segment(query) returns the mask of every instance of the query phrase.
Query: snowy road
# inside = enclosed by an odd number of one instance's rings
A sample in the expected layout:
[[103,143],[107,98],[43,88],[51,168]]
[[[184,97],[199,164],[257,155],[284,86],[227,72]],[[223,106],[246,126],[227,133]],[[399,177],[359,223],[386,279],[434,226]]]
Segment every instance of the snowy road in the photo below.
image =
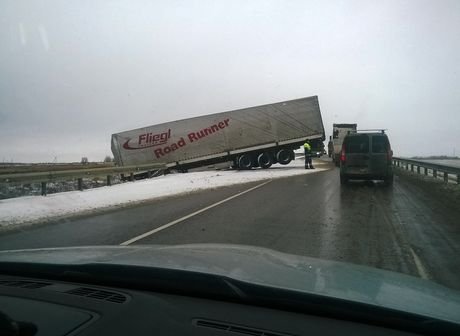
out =
[[[0,250],[13,249],[93,245],[168,244],[207,243],[223,243],[252,245],[271,248],[279,251],[331,260],[343,261],[396,271],[436,281],[450,287],[460,289],[460,236],[458,200],[452,192],[446,193],[444,184],[424,180],[399,170],[393,188],[388,188],[380,184],[354,182],[346,186],[340,186],[338,169],[328,166],[314,172],[306,171],[294,165],[278,170],[242,172],[207,172],[167,176],[161,179],[127,184],[122,188],[135,188],[142,191],[143,199],[158,197],[142,204],[57,220],[45,224],[28,227],[0,235]],[[69,199],[71,195],[100,194],[100,190],[54,196]],[[104,202],[120,201],[119,195],[106,195]],[[194,193],[164,197],[179,190]],[[88,205],[77,198],[73,208],[78,204]],[[115,192],[116,187],[106,189]],[[62,213],[60,209],[55,209],[55,213]],[[216,188],[220,184],[229,186]],[[24,209],[24,213],[35,211]],[[247,184],[234,184],[243,181]]]
[[0,200],[0,228],[7,229],[21,225],[64,217],[71,215],[89,213],[159,199],[170,196],[184,194],[238,184],[260,181],[292,176],[316,173],[331,168],[325,161],[318,161],[316,170],[304,170],[302,158],[297,160],[286,166],[274,165],[268,170],[258,169],[239,171],[230,170],[222,171],[203,171],[184,174],[172,174],[148,180],[143,180],[94,189],[53,194],[46,196],[32,196]]

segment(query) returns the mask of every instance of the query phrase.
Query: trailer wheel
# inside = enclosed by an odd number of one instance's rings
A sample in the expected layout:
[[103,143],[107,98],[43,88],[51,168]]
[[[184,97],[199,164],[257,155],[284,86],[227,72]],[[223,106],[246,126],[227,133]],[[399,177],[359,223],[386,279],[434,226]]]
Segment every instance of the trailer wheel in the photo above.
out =
[[269,168],[272,164],[272,161],[270,156],[269,153],[265,152],[258,155],[257,160],[258,163],[261,168],[265,169]]
[[289,164],[292,160],[292,150],[282,149],[277,152],[276,157],[277,160],[279,164],[285,165]]
[[247,154],[242,154],[238,159],[238,168],[241,169],[251,169],[252,167],[252,161],[251,156]]

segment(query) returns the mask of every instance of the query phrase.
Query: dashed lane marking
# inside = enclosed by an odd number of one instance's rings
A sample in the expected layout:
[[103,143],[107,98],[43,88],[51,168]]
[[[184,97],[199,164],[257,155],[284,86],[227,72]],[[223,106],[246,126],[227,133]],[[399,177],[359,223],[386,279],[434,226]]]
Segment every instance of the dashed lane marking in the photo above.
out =
[[425,279],[429,279],[428,273],[421,260],[415,252],[410,246],[409,249],[411,253],[414,260],[415,265],[419,274],[421,278]]
[[199,214],[231,200],[263,186],[272,181],[270,180],[250,188],[246,190],[239,193],[217,202],[199,210],[187,215],[168,223],[130,239],[120,244],[122,246],[126,246],[161,231],[166,229],[174,225],[184,221]]

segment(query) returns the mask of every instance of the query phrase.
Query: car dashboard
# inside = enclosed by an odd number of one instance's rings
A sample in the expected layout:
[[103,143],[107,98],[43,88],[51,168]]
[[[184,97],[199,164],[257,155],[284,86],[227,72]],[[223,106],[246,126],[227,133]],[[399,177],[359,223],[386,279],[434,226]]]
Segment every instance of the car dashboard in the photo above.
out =
[[350,334],[371,335],[412,335],[409,333],[384,327],[313,315],[208,299],[187,296],[109,287],[105,287],[69,282],[11,276],[0,276],[0,311],[13,320],[31,323],[36,327],[37,335],[59,336],[64,335],[216,335],[226,336],[261,335],[270,336],[293,335],[346,335]]

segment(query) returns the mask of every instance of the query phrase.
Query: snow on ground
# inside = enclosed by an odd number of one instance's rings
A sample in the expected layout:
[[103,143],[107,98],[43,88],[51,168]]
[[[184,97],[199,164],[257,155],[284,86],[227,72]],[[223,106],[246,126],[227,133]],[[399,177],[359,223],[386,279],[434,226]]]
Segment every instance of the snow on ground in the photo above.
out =
[[257,169],[242,171],[229,170],[225,171],[204,171],[181,174],[172,174],[151,179],[131,182],[81,191],[73,191],[54,194],[46,196],[30,196],[0,200],[0,227],[12,227],[20,224],[38,222],[60,217],[94,211],[98,209],[113,207],[175,195],[237,184],[318,172],[329,168],[325,162],[317,161],[315,170],[305,170],[303,160],[298,159],[287,166],[274,165],[269,169]]

